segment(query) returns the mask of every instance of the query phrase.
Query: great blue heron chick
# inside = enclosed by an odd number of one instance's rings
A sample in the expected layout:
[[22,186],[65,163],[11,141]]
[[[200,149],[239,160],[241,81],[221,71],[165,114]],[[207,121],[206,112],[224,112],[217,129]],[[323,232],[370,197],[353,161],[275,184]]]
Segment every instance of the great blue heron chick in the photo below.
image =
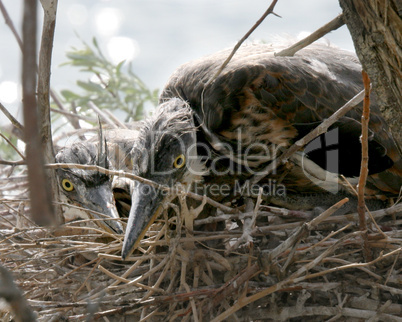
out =
[[[85,170],[72,167],[67,169],[56,169],[61,193],[61,201],[70,204],[72,204],[88,210],[86,212],[88,218],[95,219],[95,223],[103,228],[107,231],[119,234],[123,233],[123,228],[121,224],[118,220],[119,216],[115,204],[112,187],[113,177],[94,170]],[[63,148],[56,154],[56,163],[71,163],[87,165],[97,165],[105,168],[109,168],[109,163],[107,152],[106,143],[101,141],[97,143],[87,141],[83,142],[79,142],[71,146]],[[67,207],[64,212],[64,216],[66,221],[77,219],[77,209]],[[80,214],[84,213],[81,209]]]
[[[331,115],[362,89],[361,66],[354,54],[324,45],[314,45],[300,51],[292,57],[276,57],[272,45],[257,44],[241,47],[216,79],[209,83],[231,51],[226,50],[183,65],[171,77],[161,95],[159,110],[149,119],[145,121],[131,153],[134,173],[162,185],[172,187],[179,183],[197,190],[202,180],[202,187],[218,186],[220,197],[229,191],[229,198],[237,184],[244,186],[252,177],[276,158],[287,147]],[[337,177],[338,173],[354,178],[359,175],[361,152],[359,138],[361,131],[361,104],[331,127],[334,135],[323,135],[317,143],[318,147],[307,149],[294,160],[296,168],[280,172],[281,168],[267,179],[280,177],[288,192],[322,192],[335,185],[335,189],[343,189]],[[400,153],[372,95],[371,101],[369,173],[367,193],[397,194],[401,186],[402,163]],[[149,227],[161,211],[163,203],[171,198],[161,189],[142,183],[137,183],[132,193],[132,203],[122,251],[122,259],[126,258],[135,248]],[[330,182],[321,177],[316,180],[312,178],[328,171],[332,173]],[[210,196],[214,197],[212,189],[204,192]]]

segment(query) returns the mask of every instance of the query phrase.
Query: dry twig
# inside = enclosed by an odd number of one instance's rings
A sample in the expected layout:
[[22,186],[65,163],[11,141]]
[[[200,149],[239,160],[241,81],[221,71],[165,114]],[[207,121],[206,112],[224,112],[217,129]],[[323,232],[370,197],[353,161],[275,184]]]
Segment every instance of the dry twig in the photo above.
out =
[[[359,216],[359,226],[360,230],[365,231],[367,228],[365,214],[365,210],[366,208],[364,194],[368,173],[368,126],[370,110],[370,81],[367,74],[368,73],[362,72],[364,87],[363,113],[361,118],[362,130],[361,141],[362,149],[362,153],[361,166],[358,187],[358,209],[357,209]],[[369,260],[371,259],[370,251],[368,247],[367,236],[363,236],[363,245],[366,258]]]
[[113,128],[118,128],[118,127],[115,122],[111,120],[107,114],[101,110],[91,101],[88,102],[88,107],[89,107],[98,115],[108,124]]
[[344,25],[343,14],[341,14],[326,24],[315,31],[305,38],[296,43],[289,47],[275,54],[275,56],[292,56],[298,51],[314,42],[330,32],[337,29],[343,25]]
[[[12,116],[9,112],[0,101],[0,109],[6,116],[17,130],[19,131],[19,133],[18,137],[23,137],[22,133],[24,132],[24,129],[21,123]],[[1,1],[0,4],[1,6]]]
[[0,132],[0,136],[12,147],[23,160],[25,160],[25,157],[18,149],[6,136],[1,133]]
[[278,0],[273,0],[271,4],[268,8],[260,18],[253,26],[237,43],[234,47],[232,51],[227,58],[220,67],[213,77],[210,79],[208,81],[205,85],[203,90],[201,94],[201,106],[203,106],[203,98],[205,89],[211,84],[215,81],[215,80],[221,73],[230,61],[240,47],[243,43],[254,31],[265,19],[269,14],[273,14],[277,16],[279,16],[273,12],[274,8]]

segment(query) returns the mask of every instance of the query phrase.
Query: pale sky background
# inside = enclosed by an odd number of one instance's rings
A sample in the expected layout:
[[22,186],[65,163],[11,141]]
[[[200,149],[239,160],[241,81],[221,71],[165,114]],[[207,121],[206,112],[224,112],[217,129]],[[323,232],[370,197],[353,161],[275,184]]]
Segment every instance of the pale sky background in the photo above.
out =
[[[80,77],[76,68],[69,66],[59,67],[66,59],[65,53],[72,47],[80,47],[81,43],[76,34],[89,44],[95,35],[104,52],[114,61],[129,60],[133,63],[133,70],[151,89],[162,88],[170,75],[180,64],[234,45],[251,27],[269,6],[272,1],[262,0],[98,0],[59,0],[53,56],[51,85],[55,90],[74,88],[76,80]],[[315,30],[337,16],[341,11],[337,0],[279,0],[274,11],[283,18],[270,15],[249,39],[270,42],[278,35],[289,35],[293,37],[299,37]],[[16,116],[21,120],[20,85],[20,68],[21,56],[19,48],[11,32],[0,16],[0,101]],[[344,49],[353,51],[353,45],[346,25],[326,37],[333,44]],[[22,0],[2,0],[17,28],[21,31]],[[0,124],[5,124],[6,118],[0,114]],[[40,16],[42,16],[42,9],[39,5]]]

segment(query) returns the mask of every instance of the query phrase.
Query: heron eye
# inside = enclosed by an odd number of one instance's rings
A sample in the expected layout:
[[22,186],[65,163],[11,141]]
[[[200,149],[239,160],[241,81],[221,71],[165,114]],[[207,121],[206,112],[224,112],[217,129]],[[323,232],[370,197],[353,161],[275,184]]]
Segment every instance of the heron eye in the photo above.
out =
[[178,156],[175,160],[173,166],[174,164],[174,167],[178,169],[183,167],[185,164],[185,156],[182,154]]
[[70,181],[67,179],[63,179],[62,182],[62,186],[65,191],[69,192],[73,190],[74,190],[74,186],[71,181]]

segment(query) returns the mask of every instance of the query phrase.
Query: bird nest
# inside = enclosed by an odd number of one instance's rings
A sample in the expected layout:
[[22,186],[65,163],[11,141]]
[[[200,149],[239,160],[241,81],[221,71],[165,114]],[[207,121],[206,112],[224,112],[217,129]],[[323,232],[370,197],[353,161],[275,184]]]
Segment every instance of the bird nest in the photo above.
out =
[[[229,321],[287,320],[366,320],[399,321],[402,314],[402,205],[398,204],[386,209],[371,212],[367,217],[368,231],[359,231],[357,214],[331,215],[346,199],[316,217],[310,212],[289,210],[265,205],[260,198],[246,200],[245,204],[226,214],[222,206],[216,216],[201,219],[196,217],[203,204],[198,209],[188,208],[185,197],[175,204],[166,205],[174,214],[168,216],[166,210],[150,228],[137,250],[125,261],[121,261],[120,253],[124,236],[107,233],[85,221],[68,223],[54,230],[36,226],[29,220],[29,204],[25,190],[23,175],[2,180],[0,211],[0,264],[8,270],[39,321],[98,319],[109,321],[133,320],[152,321],[200,320]],[[10,307],[16,304],[1,302],[0,317],[2,321],[12,320],[14,316]],[[13,290],[12,280],[5,281],[3,269],[0,291],[3,295],[6,284]]]

